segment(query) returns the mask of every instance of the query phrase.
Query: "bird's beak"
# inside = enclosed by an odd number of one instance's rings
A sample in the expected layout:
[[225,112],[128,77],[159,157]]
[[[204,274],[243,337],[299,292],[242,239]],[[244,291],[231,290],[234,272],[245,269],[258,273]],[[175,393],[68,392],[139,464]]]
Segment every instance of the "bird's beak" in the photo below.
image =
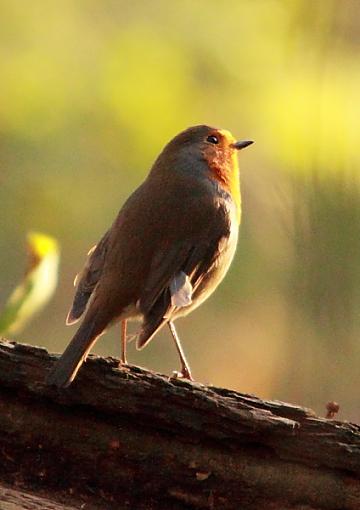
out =
[[239,141],[235,142],[231,145],[234,149],[239,150],[245,148],[254,143],[253,141],[248,140],[246,141]]

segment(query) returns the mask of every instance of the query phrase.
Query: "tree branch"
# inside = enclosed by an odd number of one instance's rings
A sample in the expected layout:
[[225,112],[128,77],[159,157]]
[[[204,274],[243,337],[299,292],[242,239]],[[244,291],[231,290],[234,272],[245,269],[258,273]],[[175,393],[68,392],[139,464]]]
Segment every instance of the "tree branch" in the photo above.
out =
[[0,475],[3,481],[35,491],[47,490],[49,499],[64,501],[77,507],[111,509],[244,509],[355,510],[360,508],[360,428],[356,425],[316,417],[311,410],[276,401],[263,401],[253,396],[180,380],[172,380],[137,367],[118,370],[118,360],[90,357],[69,389],[61,391],[44,386],[44,378],[56,358],[43,349],[2,341],[0,345],[0,446],[1,458]]

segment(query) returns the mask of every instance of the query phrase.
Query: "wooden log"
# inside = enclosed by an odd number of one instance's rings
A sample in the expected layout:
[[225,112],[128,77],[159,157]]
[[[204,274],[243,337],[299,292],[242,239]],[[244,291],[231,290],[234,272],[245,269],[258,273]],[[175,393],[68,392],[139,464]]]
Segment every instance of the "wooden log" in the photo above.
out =
[[45,386],[44,380],[56,357],[43,349],[2,340],[0,344],[0,479],[9,484],[36,492],[44,491],[50,500],[68,502],[78,508],[127,509],[157,509],[163,510],[207,509],[360,510],[360,427],[353,424],[316,417],[311,410],[277,401],[264,401],[252,395],[245,395],[229,390],[173,379],[134,366],[118,369],[118,360],[90,356],[74,383],[66,391]]
[[[61,503],[52,501],[45,497],[38,495],[34,495],[17,489],[13,489],[2,485],[0,485],[0,506],[1,510],[52,510],[76,510],[76,507],[72,506],[64,505]],[[89,510],[88,506],[86,510]]]

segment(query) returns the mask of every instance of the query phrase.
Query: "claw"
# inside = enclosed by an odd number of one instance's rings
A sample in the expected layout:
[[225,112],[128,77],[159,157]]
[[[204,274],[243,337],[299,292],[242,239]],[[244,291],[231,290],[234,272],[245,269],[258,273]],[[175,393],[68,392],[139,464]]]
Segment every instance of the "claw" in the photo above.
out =
[[185,368],[184,368],[180,371],[178,371],[174,370],[169,378],[169,380],[174,379],[186,379],[191,381],[195,381],[194,380],[192,377],[190,372]]

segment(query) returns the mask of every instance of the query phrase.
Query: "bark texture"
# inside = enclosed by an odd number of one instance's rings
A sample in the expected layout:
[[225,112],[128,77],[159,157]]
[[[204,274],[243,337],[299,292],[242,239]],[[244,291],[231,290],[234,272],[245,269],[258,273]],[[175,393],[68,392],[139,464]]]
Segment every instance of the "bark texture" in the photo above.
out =
[[90,357],[71,387],[60,391],[46,386],[43,380],[56,358],[44,349],[4,341],[0,342],[0,478],[5,483],[46,495],[48,499],[80,508],[166,510],[205,509],[360,510],[360,426],[316,417],[311,410],[277,401],[263,401],[254,396],[180,380],[175,380],[132,366],[127,369],[118,369],[118,360]]
[[45,497],[24,492],[17,489],[13,489],[0,485],[0,510],[18,510],[22,509],[31,510],[76,510],[76,507],[72,506],[64,505],[60,503],[52,501]]

